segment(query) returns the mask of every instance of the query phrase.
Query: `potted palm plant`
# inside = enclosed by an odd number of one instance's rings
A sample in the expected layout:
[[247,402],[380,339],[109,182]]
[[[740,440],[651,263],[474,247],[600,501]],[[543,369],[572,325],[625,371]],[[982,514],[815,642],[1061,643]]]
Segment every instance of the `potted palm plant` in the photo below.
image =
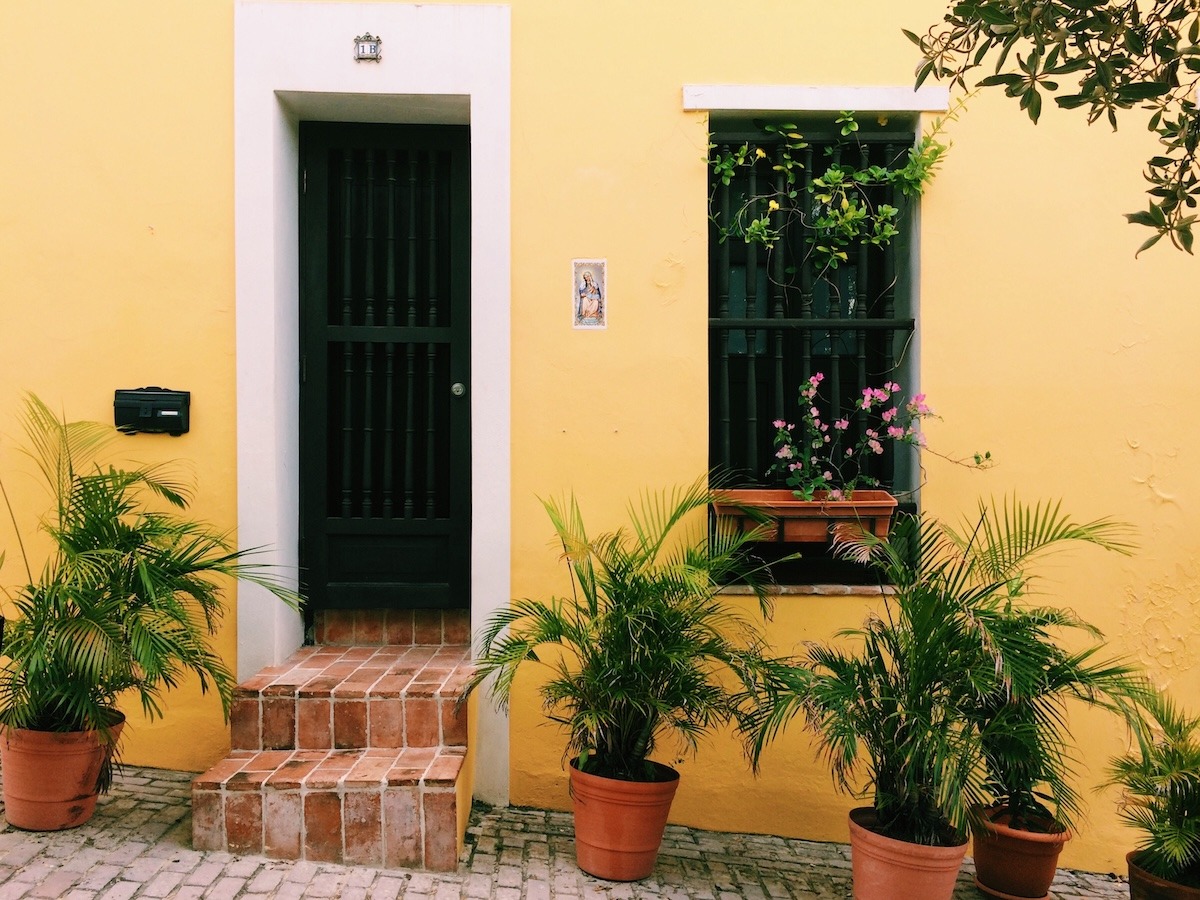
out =
[[1131,900],[1200,900],[1200,718],[1189,715],[1164,694],[1154,694],[1147,705],[1152,721],[1146,729],[1136,730],[1137,750],[1114,759],[1110,765],[1111,782],[1124,788],[1120,812],[1124,821],[1142,833],[1138,848],[1127,855]]
[[1100,644],[1076,652],[1063,649],[1057,632],[1079,628],[1099,637],[1099,633],[1066,611],[1013,609],[1003,627],[1024,633],[1006,642],[1029,653],[1019,664],[1031,677],[1016,679],[979,697],[966,711],[984,738],[985,790],[988,800],[971,822],[976,884],[986,896],[1046,899],[1055,875],[1059,853],[1070,836],[1081,804],[1071,784],[1072,758],[1066,727],[1067,701],[1072,699],[1120,713],[1129,721],[1136,721],[1138,706],[1146,694],[1142,679],[1131,665],[1121,660],[1099,659]]
[[[1071,834],[1081,803],[1071,784],[1072,762],[1066,716],[1069,701],[1075,700],[1120,714],[1132,724],[1138,721],[1138,704],[1146,695],[1145,680],[1128,661],[1102,658],[1103,644],[1097,643],[1078,651],[1063,646],[1071,632],[1082,632],[1097,640],[1104,636],[1069,610],[1053,607],[1027,607],[1017,601],[1037,591],[1030,567],[1038,553],[1062,541],[1081,541],[1119,552],[1128,552],[1124,526],[1109,521],[1080,526],[1065,517],[1057,503],[1026,509],[1017,504],[982,507],[969,532],[948,530],[952,539],[983,578],[1004,585],[1005,605],[995,627],[1003,631],[1013,677],[993,684],[964,708],[968,719],[982,737],[986,804],[974,810],[971,824],[976,884],[985,895],[997,897],[1046,898],[1055,875],[1059,853]],[[1012,539],[1014,529],[1037,537],[1031,542]]]
[[704,513],[713,496],[702,479],[685,488],[647,495],[629,506],[630,527],[590,537],[575,499],[544,502],[567,564],[571,587],[570,596],[517,600],[491,617],[484,627],[471,691],[490,678],[492,696],[501,709],[508,706],[516,673],[529,662],[547,667],[550,677],[539,688],[548,718],[566,728],[570,783],[575,815],[577,862],[584,871],[608,880],[637,880],[651,873],[679,777],[676,771],[652,758],[664,743],[693,752],[700,736],[722,725],[743,720],[756,682],[777,665],[765,656],[762,639],[753,621],[722,601],[719,587],[734,577],[754,586],[764,616],[770,612],[767,594],[743,551],[751,534],[720,526],[710,532]]
[[239,578],[261,584],[294,606],[299,599],[266,569],[209,526],[168,511],[187,508],[187,492],[156,467],[117,468],[97,461],[119,432],[96,422],[65,422],[34,396],[27,398],[24,421],[31,455],[50,490],[52,505],[40,528],[50,539],[50,552],[39,572],[34,571],[2,479],[0,486],[24,564],[25,583],[6,591],[0,662],[0,751],[6,819],[16,827],[53,831],[82,824],[93,814],[98,793],[108,788],[125,718],[118,705],[124,697],[136,697],[148,718],[162,715],[161,696],[191,672],[204,690],[215,690],[227,718],[235,679],[209,643],[225,611],[219,578]]
[[1043,648],[1037,623],[1070,621],[1054,610],[1021,610],[1012,603],[1016,585],[1028,585],[1027,567],[1038,557],[1069,540],[1120,548],[1123,527],[1106,519],[1078,526],[1061,515],[1057,505],[1028,507],[1013,500],[1000,510],[986,504],[965,537],[927,517],[900,516],[888,541],[863,532],[842,539],[839,550],[873,566],[891,587],[880,609],[836,644],[812,644],[781,682],[768,682],[773,695],[753,725],[752,759],[790,718],[801,713],[829,761],[837,786],[857,796],[872,795],[873,805],[850,812],[854,896],[862,900],[902,897],[950,898],[966,848],[972,809],[983,807],[988,799],[984,761],[1011,723],[974,714],[980,697],[1032,695],[1041,673],[1039,661]]

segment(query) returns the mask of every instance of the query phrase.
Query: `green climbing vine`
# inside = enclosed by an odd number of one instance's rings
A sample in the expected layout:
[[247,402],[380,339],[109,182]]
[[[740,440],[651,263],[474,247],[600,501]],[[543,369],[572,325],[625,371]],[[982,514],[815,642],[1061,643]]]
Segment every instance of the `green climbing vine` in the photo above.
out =
[[[709,144],[709,163],[715,175],[709,213],[717,228],[721,242],[732,238],[771,248],[797,225],[805,231],[808,257],[818,277],[825,277],[849,260],[850,251],[859,245],[886,246],[899,234],[901,219],[898,207],[877,199],[889,185],[906,198],[919,196],[933,177],[949,146],[942,138],[945,125],[958,111],[958,107],[936,120],[917,142],[886,165],[857,166],[846,161],[855,157],[855,152],[840,152],[822,173],[805,179],[805,155],[811,144],[796,124],[763,124],[764,147],[750,141],[728,149]],[[772,176],[757,179],[765,188],[738,197],[725,222],[716,208],[719,186],[728,186],[740,172],[768,165]],[[841,112],[834,123],[839,133],[838,149],[858,149],[859,124],[852,112]]]

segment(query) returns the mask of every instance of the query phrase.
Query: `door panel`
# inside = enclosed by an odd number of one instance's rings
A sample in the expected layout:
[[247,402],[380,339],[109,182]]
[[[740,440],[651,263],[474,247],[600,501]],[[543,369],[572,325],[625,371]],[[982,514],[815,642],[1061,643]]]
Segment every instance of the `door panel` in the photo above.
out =
[[469,327],[469,220],[468,133],[465,126],[402,126],[302,123],[301,293],[302,313],[301,463],[302,555],[312,607],[464,607],[468,605],[470,514]]

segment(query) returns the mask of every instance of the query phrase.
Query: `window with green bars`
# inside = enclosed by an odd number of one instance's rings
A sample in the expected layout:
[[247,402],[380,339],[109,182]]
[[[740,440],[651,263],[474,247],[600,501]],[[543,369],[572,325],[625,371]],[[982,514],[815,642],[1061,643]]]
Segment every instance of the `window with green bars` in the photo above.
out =
[[[798,392],[810,376],[820,372],[824,378],[817,401],[823,422],[849,421],[843,446],[851,446],[870,424],[854,408],[864,389],[892,381],[910,387],[916,333],[909,260],[912,249],[913,203],[900,185],[866,176],[875,167],[892,171],[905,166],[915,137],[911,130],[854,131],[787,125],[764,131],[762,126],[736,122],[714,126],[710,159],[743,157],[745,164],[711,169],[710,284],[710,465],[744,486],[783,486],[782,476],[767,474],[775,461],[775,421],[796,422],[801,415]],[[866,209],[893,208],[894,238],[880,242],[853,239],[839,244],[823,205],[845,199]],[[865,473],[900,495],[917,487],[916,455],[884,442],[884,453],[864,458]],[[824,189],[847,171],[865,174],[850,192],[840,194]],[[765,242],[744,237],[757,228],[770,234]]]

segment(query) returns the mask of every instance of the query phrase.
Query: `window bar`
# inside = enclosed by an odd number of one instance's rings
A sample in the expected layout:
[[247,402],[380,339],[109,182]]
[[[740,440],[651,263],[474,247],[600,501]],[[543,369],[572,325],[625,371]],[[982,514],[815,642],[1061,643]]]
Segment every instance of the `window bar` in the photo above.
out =
[[[853,318],[861,320],[867,318],[868,276],[869,253],[866,240],[859,242],[857,253],[857,267],[853,314]],[[859,329],[856,333],[856,390],[860,391],[868,385],[867,335],[865,330]],[[860,168],[866,170],[870,165],[869,146],[863,143],[860,147],[861,158]],[[860,411],[859,420],[859,428],[866,428],[865,412]]]
[[[408,519],[414,516],[415,375],[415,344],[410,341],[406,343],[406,387],[405,428],[404,517]],[[417,264],[417,223],[416,208],[418,199],[416,157],[414,153],[409,156],[408,164],[407,281],[407,325],[414,328],[417,324],[416,296],[417,284],[416,268]]]
[[[391,340],[385,343],[385,381],[382,514],[384,518],[393,518],[393,473],[394,409],[395,345]],[[389,327],[395,326],[396,310],[396,224],[395,207],[397,195],[396,184],[396,158],[394,149],[387,152],[387,226],[386,249],[386,294],[385,325]]]
[[[720,449],[720,461],[722,465],[732,466],[731,437],[731,410],[729,353],[730,331],[724,325],[729,317],[730,264],[731,260],[730,243],[727,239],[720,242],[718,281],[718,316],[723,324],[719,334],[718,387],[719,419],[718,445]],[[720,227],[726,227],[729,221],[730,195],[731,189],[729,185],[723,184],[719,187]],[[730,151],[726,144],[721,149],[722,155]]]
[[[882,315],[886,318],[893,318],[895,314],[895,300],[897,279],[896,248],[894,240],[883,248],[883,274],[884,282]],[[893,332],[886,344],[884,356],[888,372],[894,368],[896,361],[894,350],[895,332]],[[886,202],[890,205],[897,206],[896,190],[894,185],[888,185],[886,192]],[[894,159],[897,151],[895,145],[889,144],[884,147],[888,161]]]
[[[342,475],[341,508],[343,517],[350,517],[352,513],[352,433],[353,387],[352,379],[353,367],[353,343],[346,340],[343,344]],[[352,230],[354,179],[352,152],[347,148],[343,153],[343,201],[344,211],[342,224],[343,238],[342,278],[343,298],[341,319],[344,326],[352,325],[352,255],[353,251]]]
[[[799,242],[799,250],[802,260],[800,268],[800,319],[812,319],[813,307],[813,276],[811,255],[806,246],[806,240],[811,230],[811,221],[814,211],[811,204],[813,173],[814,153],[811,145],[805,151],[804,159],[805,185],[801,195],[806,206],[805,212],[809,218],[809,225],[800,229]],[[804,330],[801,334],[801,350],[802,374],[805,378],[812,374],[812,336],[810,331]]]
[[[783,287],[784,275],[784,242],[778,241],[771,252],[772,270],[773,318],[781,320],[785,317],[785,300]],[[775,379],[774,396],[775,419],[785,418],[784,362],[785,354],[783,329],[775,329],[774,334]],[[776,195],[783,197],[786,190],[785,178],[782,170],[784,149],[781,144],[776,152],[777,164],[781,167],[776,177]],[[777,231],[782,232],[785,210],[781,207],[773,214],[773,226]]]
[[[363,412],[362,480],[361,486],[362,504],[361,515],[366,518],[372,517],[372,470],[374,437],[373,406],[374,358],[374,342],[369,340],[364,343]],[[365,250],[365,311],[364,326],[375,326],[375,281],[374,277],[375,259],[374,207],[375,195],[375,177],[374,154],[369,150],[366,157],[365,226],[364,242]]]
[[[746,403],[747,407],[746,458],[748,466],[755,470],[758,466],[757,381],[757,331],[748,328],[743,330],[746,347]],[[757,310],[758,255],[756,246],[749,242],[746,246],[746,263],[744,277],[745,317],[749,319]],[[748,174],[748,198],[747,217],[754,218],[757,208],[757,175],[752,165]]]
[[[428,235],[427,239],[428,259],[428,324],[432,327],[438,327],[437,289],[438,263],[437,212],[437,188],[436,155],[431,151],[428,158],[427,186],[428,196]],[[435,513],[435,488],[436,480],[435,457],[435,380],[436,344],[429,342],[426,352],[427,376],[426,437],[426,516],[432,518]]]
[[[830,421],[835,421],[841,418],[842,400],[840,343],[843,331],[838,328],[828,332],[830,355],[830,384],[829,388],[830,406]],[[842,280],[837,271],[833,269],[833,277],[826,277],[829,299],[827,313],[828,317],[835,320],[842,318],[843,299],[841,289]],[[841,162],[842,149],[840,145],[834,145],[830,166],[840,166]]]

